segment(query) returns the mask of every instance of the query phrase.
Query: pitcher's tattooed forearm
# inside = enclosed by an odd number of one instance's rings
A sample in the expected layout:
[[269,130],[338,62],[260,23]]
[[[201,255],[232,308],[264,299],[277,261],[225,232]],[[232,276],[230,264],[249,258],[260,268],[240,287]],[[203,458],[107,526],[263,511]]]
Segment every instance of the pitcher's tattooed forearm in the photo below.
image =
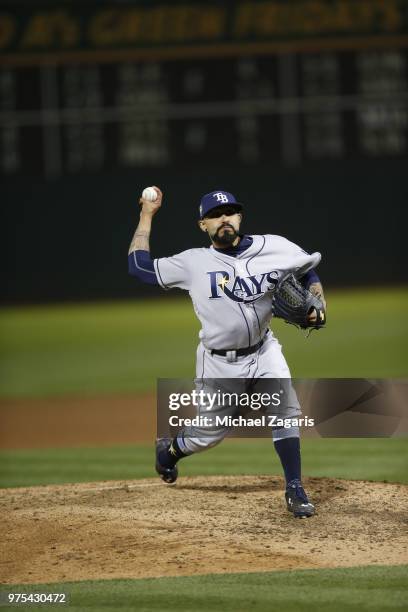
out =
[[136,250],[141,250],[150,251],[150,245],[149,241],[150,235],[150,231],[142,231],[137,229],[133,237],[129,250],[129,254]]

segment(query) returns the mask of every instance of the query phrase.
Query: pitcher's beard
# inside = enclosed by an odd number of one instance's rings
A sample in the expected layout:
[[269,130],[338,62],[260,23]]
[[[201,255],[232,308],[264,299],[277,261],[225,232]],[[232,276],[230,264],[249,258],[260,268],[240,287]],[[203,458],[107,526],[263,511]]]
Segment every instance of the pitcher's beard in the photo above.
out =
[[220,233],[226,226],[223,226],[216,231],[214,235],[211,236],[212,240],[218,244],[218,245],[227,247],[232,245],[235,240],[238,236],[238,234],[232,226],[228,225],[227,227],[233,231],[224,231]]

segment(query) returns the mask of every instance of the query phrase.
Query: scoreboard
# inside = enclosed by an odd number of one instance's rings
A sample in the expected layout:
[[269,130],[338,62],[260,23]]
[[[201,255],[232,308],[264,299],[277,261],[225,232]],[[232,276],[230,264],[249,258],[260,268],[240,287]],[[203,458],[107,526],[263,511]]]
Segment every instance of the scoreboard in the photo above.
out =
[[[0,77],[0,173],[4,175],[34,175],[55,178],[62,175],[125,168],[231,163],[237,167],[266,163],[288,167],[318,160],[337,161],[357,158],[406,157],[408,153],[408,75],[407,0],[354,2],[350,0],[293,0],[289,4],[281,0],[257,1],[249,2],[188,3],[100,2],[72,11],[72,3],[48,4],[48,13],[19,2],[0,15]],[[311,40],[311,24],[321,38]]]
[[308,54],[282,54],[273,56],[150,62],[123,61],[119,63],[82,63],[28,67],[3,67],[0,72],[0,166],[2,175],[26,173],[52,178],[62,174],[101,170],[114,167],[163,166],[174,164],[231,163],[238,165],[257,164],[260,160],[274,164],[295,165],[305,161],[373,157],[398,157],[408,155],[408,56],[406,50],[331,52]]

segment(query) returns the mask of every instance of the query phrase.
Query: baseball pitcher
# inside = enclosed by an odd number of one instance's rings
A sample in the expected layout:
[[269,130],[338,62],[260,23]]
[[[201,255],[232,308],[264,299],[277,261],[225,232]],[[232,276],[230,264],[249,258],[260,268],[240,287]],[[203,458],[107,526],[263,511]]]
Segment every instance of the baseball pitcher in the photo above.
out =
[[[170,257],[151,259],[149,241],[154,216],[161,207],[163,194],[157,186],[145,190],[139,202],[141,206],[140,220],[130,246],[128,259],[129,273],[144,282],[168,289],[175,287],[188,291],[201,326],[196,364],[196,380],[236,378],[264,382],[273,379],[290,380],[290,372],[279,343],[269,327],[272,316],[278,316],[303,328],[319,328],[326,323],[326,307],[321,283],[314,269],[320,263],[321,253],[309,254],[295,244],[278,235],[248,235],[239,233],[243,207],[230,192],[219,190],[206,194],[201,199],[198,224],[201,230],[208,234],[211,244],[209,248],[193,248]],[[315,510],[301,483],[301,463],[299,427],[272,429],[274,445],[282,464],[286,482],[285,496],[288,510],[297,518],[311,517]],[[182,429],[174,439],[161,438],[156,441],[156,470],[165,483],[174,483],[178,476],[178,463],[181,459],[214,446],[223,440],[228,430],[224,427],[213,428],[210,435],[206,428],[192,427],[187,431]],[[301,414],[296,395],[292,387],[285,415],[289,417]]]

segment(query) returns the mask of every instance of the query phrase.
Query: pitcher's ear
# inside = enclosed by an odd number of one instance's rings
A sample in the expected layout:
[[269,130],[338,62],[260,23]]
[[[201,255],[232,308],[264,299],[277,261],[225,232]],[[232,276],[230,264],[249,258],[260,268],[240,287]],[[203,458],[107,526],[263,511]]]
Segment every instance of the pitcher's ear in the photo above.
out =
[[207,232],[207,227],[206,229],[205,222],[202,220],[198,220],[198,225],[200,229],[204,232]]

